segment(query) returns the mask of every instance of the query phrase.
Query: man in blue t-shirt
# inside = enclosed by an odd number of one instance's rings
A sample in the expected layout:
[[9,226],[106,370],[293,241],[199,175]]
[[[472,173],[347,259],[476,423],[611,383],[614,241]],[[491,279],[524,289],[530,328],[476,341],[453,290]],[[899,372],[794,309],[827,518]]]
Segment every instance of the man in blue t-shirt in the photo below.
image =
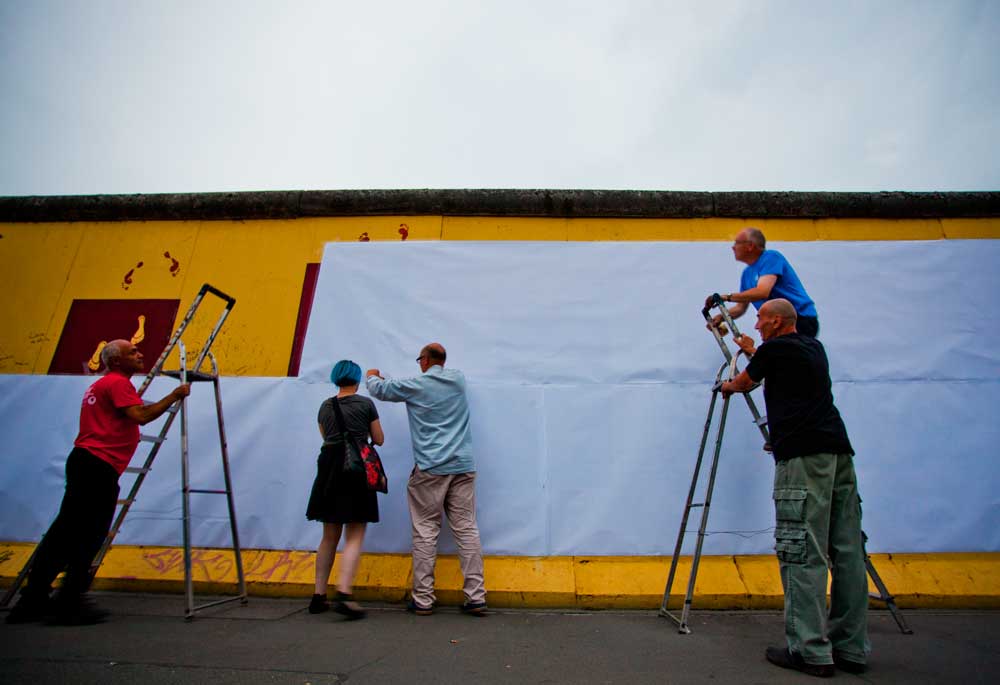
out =
[[[778,298],[786,299],[794,305],[798,319],[798,333],[817,338],[819,328],[817,311],[813,302],[806,292],[793,268],[781,253],[766,249],[766,238],[759,229],[749,227],[738,233],[732,248],[736,260],[746,264],[741,276],[740,292],[722,295],[723,301],[735,303],[728,311],[734,319],[743,315],[751,303],[758,311],[766,301]],[[713,317],[713,325],[717,327],[722,320],[721,314]],[[706,307],[711,305],[711,296],[706,302]]]

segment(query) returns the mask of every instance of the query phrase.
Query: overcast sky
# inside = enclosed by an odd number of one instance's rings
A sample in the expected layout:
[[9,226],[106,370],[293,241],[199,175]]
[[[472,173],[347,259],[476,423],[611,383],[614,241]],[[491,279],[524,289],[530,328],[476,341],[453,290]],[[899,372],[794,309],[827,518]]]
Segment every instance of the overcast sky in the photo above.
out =
[[555,188],[721,190],[1000,190],[1000,0],[814,1],[463,0],[283,2],[196,0],[0,0],[0,195],[187,192],[247,190],[380,188]]

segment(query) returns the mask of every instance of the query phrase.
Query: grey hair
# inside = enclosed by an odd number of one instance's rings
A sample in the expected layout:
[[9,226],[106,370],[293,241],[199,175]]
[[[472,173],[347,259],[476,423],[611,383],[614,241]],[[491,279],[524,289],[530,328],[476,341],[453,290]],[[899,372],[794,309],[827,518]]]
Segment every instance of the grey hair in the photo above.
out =
[[746,230],[747,237],[752,243],[762,249],[766,249],[766,239],[762,231],[753,227],[748,227]]
[[116,341],[112,341],[103,347],[100,354],[100,358],[105,367],[110,368],[112,362],[118,360],[121,356],[121,350]]

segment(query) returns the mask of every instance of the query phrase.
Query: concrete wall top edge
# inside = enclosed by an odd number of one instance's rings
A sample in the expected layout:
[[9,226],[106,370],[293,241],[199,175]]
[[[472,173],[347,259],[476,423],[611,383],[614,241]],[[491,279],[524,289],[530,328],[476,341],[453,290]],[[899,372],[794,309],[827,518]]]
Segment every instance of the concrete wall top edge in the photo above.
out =
[[422,189],[374,190],[313,190],[164,194],[0,197],[0,223],[100,221],[291,219],[295,218],[392,215],[493,216],[575,218],[822,218],[855,217],[896,219],[1000,217],[1000,191],[950,192],[770,192],[700,192],[676,191],[508,189]]

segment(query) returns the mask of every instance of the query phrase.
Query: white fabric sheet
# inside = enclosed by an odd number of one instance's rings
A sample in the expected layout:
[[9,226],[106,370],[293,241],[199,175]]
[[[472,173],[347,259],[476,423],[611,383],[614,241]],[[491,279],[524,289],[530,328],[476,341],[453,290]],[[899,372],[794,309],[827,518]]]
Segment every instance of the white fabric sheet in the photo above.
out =
[[[449,349],[449,363],[468,377],[476,454],[479,520],[486,553],[530,555],[595,554],[671,554],[709,402],[709,388],[722,358],[699,313],[706,294],[737,290],[740,267],[719,243],[439,243],[331,244],[324,256],[299,379],[224,378],[223,392],[241,538],[246,547],[311,549],[318,542],[319,526],[303,518],[319,445],[315,412],[333,389],[327,378],[331,364],[343,356],[398,377],[420,372],[414,360],[422,344],[437,339]],[[854,444],[871,552],[1000,551],[1000,481],[994,463],[1000,436],[995,407],[1000,399],[1000,355],[992,344],[1000,333],[1000,316],[991,298],[1000,292],[1000,241],[778,243],[818,304],[822,339],[831,361],[835,397]],[[0,540],[38,540],[55,513],[62,493],[62,467],[75,433],[80,397],[92,379],[52,376],[0,376],[0,428],[5,436],[0,477]],[[771,552],[773,465],[741,399],[732,403],[704,553],[721,555]],[[179,544],[181,539],[177,425],[118,540],[125,544]],[[410,548],[404,484],[412,464],[404,407],[378,402],[387,438],[382,453],[390,478],[390,495],[380,497],[382,522],[369,527],[366,550],[404,552]],[[197,385],[191,401],[192,480],[196,488],[221,484],[213,401],[208,385]],[[226,545],[229,537],[224,498],[200,494],[193,503],[195,545]],[[170,381],[155,382],[148,397],[166,394]],[[750,314],[738,322],[749,332],[756,317]],[[455,549],[446,532],[441,549]]]

